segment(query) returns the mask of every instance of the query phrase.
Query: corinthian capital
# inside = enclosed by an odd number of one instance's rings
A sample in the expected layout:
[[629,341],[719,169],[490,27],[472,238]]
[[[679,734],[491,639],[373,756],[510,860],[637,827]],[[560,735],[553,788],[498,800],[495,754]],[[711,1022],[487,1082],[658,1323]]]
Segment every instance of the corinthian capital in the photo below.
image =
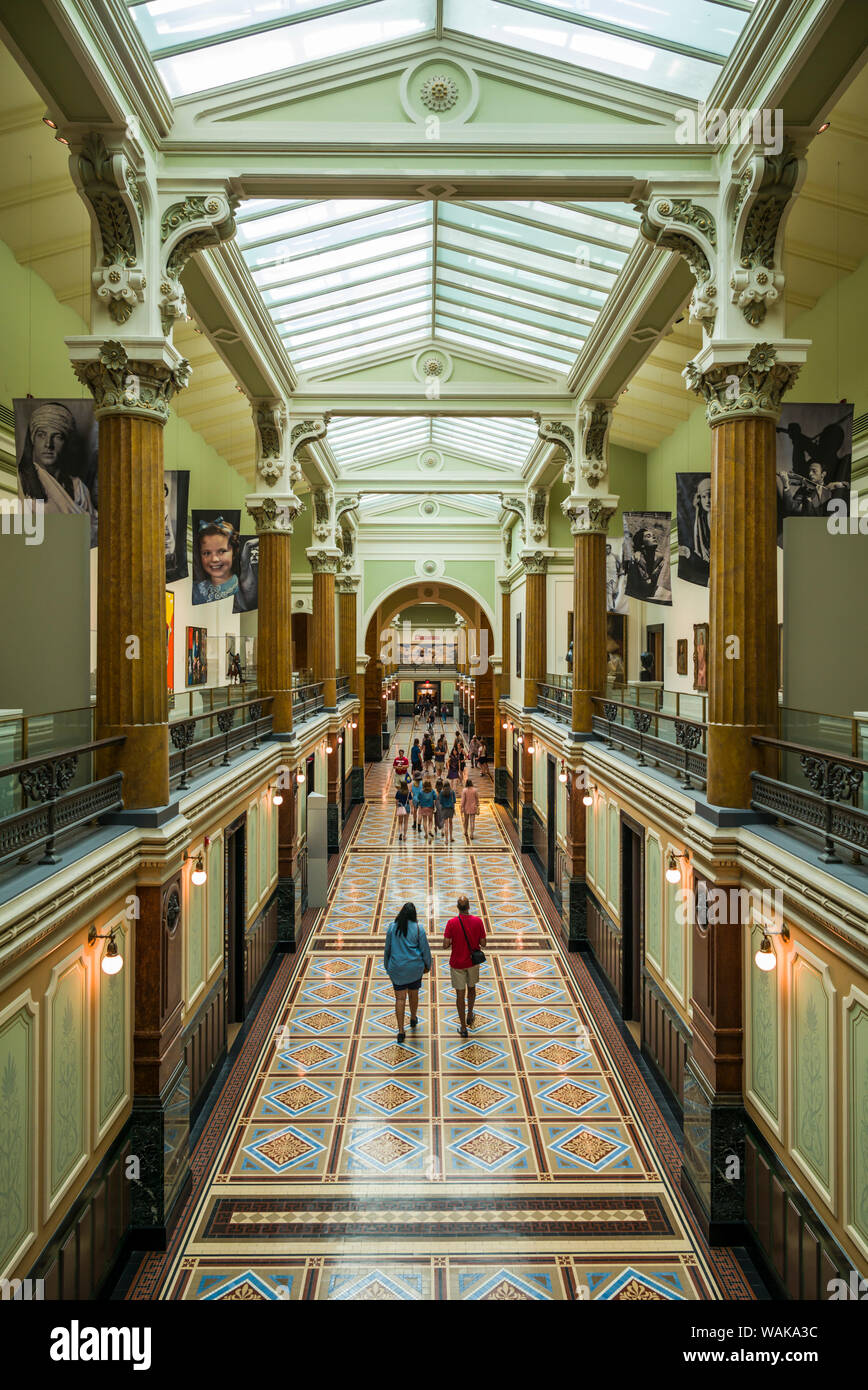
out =
[[607,535],[609,524],[617,509],[619,499],[613,496],[591,497],[572,495],[563,500],[562,509],[570,524],[572,535],[595,534]]
[[806,355],[808,342],[791,341],[780,344],[760,343],[749,347],[746,343],[712,344],[686,365],[683,375],[689,388],[706,401],[706,415],[710,425],[726,419],[752,417],[779,418],[782,396],[794,384]]
[[129,345],[134,355],[129,357],[125,345],[116,341],[101,342],[91,337],[66,339],[75,374],[93,395],[97,417],[113,414],[127,414],[154,420],[163,425],[168,420],[170,400],[189,383],[190,365],[163,337],[153,340],[137,339]]
[[254,522],[257,534],[292,534],[294,520],[306,509],[300,499],[293,494],[255,494],[245,498],[245,505]]

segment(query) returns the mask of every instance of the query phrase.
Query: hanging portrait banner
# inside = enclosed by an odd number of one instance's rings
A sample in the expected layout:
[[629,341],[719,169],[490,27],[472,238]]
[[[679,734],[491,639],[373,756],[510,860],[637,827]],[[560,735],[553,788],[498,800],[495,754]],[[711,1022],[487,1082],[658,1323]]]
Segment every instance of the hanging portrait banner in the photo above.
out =
[[778,507],[778,545],[783,546],[783,521],[790,516],[825,518],[849,510],[852,456],[853,404],[794,403],[783,405],[776,435],[776,464]]
[[166,584],[188,577],[187,542],[187,520],[190,473],[185,470],[167,470],[163,476],[164,522]]
[[623,559],[623,541],[619,538],[606,538],[606,585],[607,609],[608,613],[628,614],[629,608],[626,591],[627,567]]
[[91,549],[97,545],[98,507],[98,424],[95,418],[93,401],[82,399],[46,399],[27,397],[13,399],[14,422],[19,494],[21,499],[42,502],[46,513],[65,514],[84,514],[89,517]]
[[193,509],[192,514],[193,540],[193,569],[192,604],[197,605],[215,602],[228,597],[234,598],[238,591],[241,542],[239,531],[241,510],[211,509]]
[[678,579],[704,587],[709,585],[710,559],[711,473],[676,473],[676,487],[678,546]]
[[258,609],[259,535],[240,536],[239,581],[233,604],[233,613],[250,612]]
[[623,517],[624,534],[623,555],[627,568],[625,592],[628,597],[662,605],[672,605],[670,550],[671,512],[624,512]]

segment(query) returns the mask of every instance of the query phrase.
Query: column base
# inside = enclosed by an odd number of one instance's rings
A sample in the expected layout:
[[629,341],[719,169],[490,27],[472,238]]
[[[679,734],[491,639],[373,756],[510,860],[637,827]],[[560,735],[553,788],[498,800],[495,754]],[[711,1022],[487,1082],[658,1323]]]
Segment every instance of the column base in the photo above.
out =
[[715,1097],[689,1057],[684,1072],[683,1091],[684,1153],[682,1171],[682,1189],[710,1244],[740,1244],[742,1239],[745,1208],[745,1114],[740,1096],[727,1100]]
[[327,827],[327,850],[329,854],[336,853],[340,850],[340,817],[338,804],[334,802],[329,802],[326,807]]
[[391,740],[391,736],[387,727],[384,726],[381,732],[381,752],[388,752]]
[[151,809],[167,805],[170,799],[169,778],[169,737],[168,724],[150,724],[109,726],[98,723],[96,738],[101,739],[124,735],[125,744],[100,750],[95,754],[95,770],[98,778],[105,777],[119,770],[123,772],[122,796],[125,810]]
[[355,765],[350,771],[350,782],[351,804],[355,805],[365,802],[364,781],[364,769]]
[[378,762],[382,761],[382,742],[381,735],[365,733],[364,742],[364,754],[366,762]]
[[505,805],[508,804],[508,770],[504,767],[496,767],[494,770],[494,798],[496,803]]
[[565,876],[563,881],[562,914],[563,932],[569,952],[587,950],[587,881],[583,878]]
[[131,1223],[136,1247],[150,1249],[165,1249],[172,1227],[190,1188],[191,1174],[189,1161],[190,1107],[189,1071],[185,1062],[181,1062],[159,1097],[142,1096],[134,1097],[131,1124],[130,1151],[140,1162],[139,1179],[131,1179]]

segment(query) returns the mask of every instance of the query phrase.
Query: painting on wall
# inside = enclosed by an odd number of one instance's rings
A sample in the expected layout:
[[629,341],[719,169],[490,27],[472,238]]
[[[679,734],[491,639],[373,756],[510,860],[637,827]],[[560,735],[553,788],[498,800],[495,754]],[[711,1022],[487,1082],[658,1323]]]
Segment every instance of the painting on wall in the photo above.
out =
[[607,613],[607,681],[616,686],[625,686],[627,677],[626,634],[626,616],[619,614]]
[[208,671],[207,648],[207,630],[203,628],[188,626],[187,631],[186,666],[186,683],[187,687],[205,686],[207,682]]
[[46,514],[83,514],[89,518],[91,549],[97,545],[98,508],[98,428],[92,400],[78,399],[49,400],[28,397],[13,399],[15,445],[18,467],[19,498],[42,501]]
[[166,590],[165,597],[165,607],[167,642],[167,688],[171,693],[174,689],[174,628],[175,596],[171,590]]
[[164,512],[165,580],[168,585],[188,576],[187,545],[187,521],[190,472],[186,470],[165,470],[163,477]]
[[193,570],[192,603],[198,605],[214,602],[227,597],[233,597],[238,593],[241,543],[239,531],[240,510],[202,510],[194,509],[192,513],[193,541]]
[[688,673],[688,643],[687,639],[678,639],[676,646],[676,667],[678,675],[686,676]]
[[707,693],[708,687],[708,667],[709,623],[694,624],[694,648],[693,652],[694,678],[693,689],[700,693]]
[[627,565],[625,593],[628,597],[651,603],[672,605],[670,554],[671,512],[624,512],[622,516],[624,532],[623,547],[623,560]]
[[783,546],[783,521],[790,516],[827,518],[836,514],[845,515],[849,509],[852,457],[853,405],[838,403],[798,403],[783,405],[776,433],[776,475],[778,499],[778,545]]

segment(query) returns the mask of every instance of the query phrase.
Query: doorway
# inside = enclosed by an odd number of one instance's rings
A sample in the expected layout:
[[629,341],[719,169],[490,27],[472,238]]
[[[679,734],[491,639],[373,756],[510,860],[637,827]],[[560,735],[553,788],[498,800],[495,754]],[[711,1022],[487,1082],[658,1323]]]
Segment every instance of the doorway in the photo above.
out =
[[664,624],[653,624],[646,627],[646,651],[650,652],[653,658],[650,670],[650,680],[660,682],[664,682]]
[[547,859],[546,868],[547,878],[550,884],[554,886],[555,878],[556,846],[557,842],[557,800],[556,761],[550,754],[547,761]]
[[246,916],[245,844],[246,832],[246,819],[243,815],[225,831],[224,918],[224,963],[227,979],[227,1043],[230,1047],[244,1018],[245,996],[244,959]]
[[641,985],[644,953],[644,829],[639,823],[621,813],[621,904],[622,972],[621,988],[622,1014],[625,1022],[636,1024],[635,1035],[637,1039],[641,1025],[642,990]]

